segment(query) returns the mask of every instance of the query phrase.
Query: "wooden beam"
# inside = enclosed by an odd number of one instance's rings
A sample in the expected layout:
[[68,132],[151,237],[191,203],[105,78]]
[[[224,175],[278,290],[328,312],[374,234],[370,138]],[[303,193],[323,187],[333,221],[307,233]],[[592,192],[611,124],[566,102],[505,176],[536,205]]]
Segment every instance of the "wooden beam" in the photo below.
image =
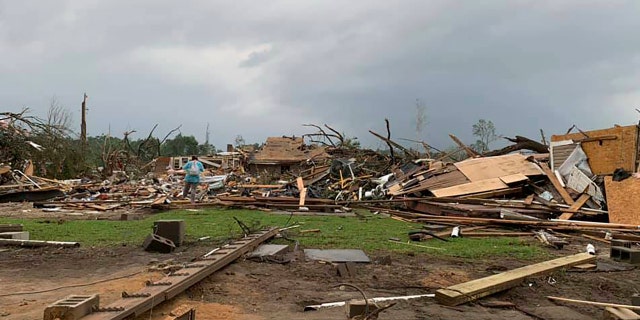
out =
[[302,188],[300,192],[299,205],[301,207],[305,205],[306,196],[307,190],[307,188]]
[[565,202],[569,205],[573,205],[574,201],[566,190],[562,185],[555,175],[551,170],[546,163],[539,163],[539,165],[542,169],[545,174],[552,183],[554,187],[559,193]]
[[467,153],[468,157],[472,158],[475,157],[480,156],[479,154],[472,149],[466,145],[461,141],[454,135],[453,134],[449,134],[450,138],[461,148]]
[[640,319],[640,315],[627,308],[626,308],[605,307],[608,316],[606,319],[632,320],[636,320]]
[[568,212],[563,213],[559,218],[561,220],[568,220],[589,200],[590,196],[591,195],[584,193],[586,194],[583,194],[569,207]]
[[[547,296],[548,299],[554,301],[570,302],[571,303],[584,304],[594,306],[607,307],[620,308],[624,308],[632,310],[640,310],[640,306],[627,305],[608,303],[597,302],[581,300],[571,299],[559,297],[551,296]],[[436,297],[437,299],[437,294]]]
[[595,261],[596,257],[587,253],[581,253],[574,255],[568,256],[536,264],[526,266],[483,278],[478,279],[452,286],[436,291],[435,298],[439,303],[449,306],[455,306],[481,298],[516,286],[528,277],[548,274],[559,269],[563,268]]
[[121,320],[134,318],[163,302],[173,298],[192,286],[241,257],[245,254],[254,250],[258,246],[278,233],[278,227],[249,235],[241,239],[232,242],[227,246],[211,252],[210,256],[206,256],[191,263],[185,268],[173,274],[169,274],[157,281],[149,281],[150,284],[135,293],[141,296],[133,298],[122,298],[104,307],[113,310],[109,312],[94,312],[81,319],[84,320]]
[[534,199],[534,195],[532,193],[531,195],[527,196],[524,201],[525,206],[526,205],[530,205],[532,204]]
[[533,233],[529,232],[475,232],[465,233],[463,232],[461,233],[463,237],[471,237],[469,238],[478,237],[518,237],[533,236]]
[[244,188],[248,189],[253,188],[280,188],[284,186],[280,184],[240,184],[236,186],[239,188]]

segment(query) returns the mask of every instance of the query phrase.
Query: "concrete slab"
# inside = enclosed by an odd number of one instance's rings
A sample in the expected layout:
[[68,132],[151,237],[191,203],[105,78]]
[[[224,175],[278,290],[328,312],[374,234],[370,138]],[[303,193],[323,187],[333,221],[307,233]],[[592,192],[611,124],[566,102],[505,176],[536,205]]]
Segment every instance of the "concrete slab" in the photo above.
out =
[[29,232],[27,231],[21,231],[19,232],[1,232],[0,235],[0,239],[10,239],[25,240],[29,240]]
[[353,262],[368,263],[372,260],[361,250],[357,249],[331,249],[327,250],[315,249],[305,249],[304,251],[305,255],[308,259],[325,261],[338,263],[341,262]]
[[287,251],[289,247],[288,245],[267,244],[263,244],[258,246],[255,250],[247,255],[247,258],[258,258],[277,255],[278,254],[283,253]]

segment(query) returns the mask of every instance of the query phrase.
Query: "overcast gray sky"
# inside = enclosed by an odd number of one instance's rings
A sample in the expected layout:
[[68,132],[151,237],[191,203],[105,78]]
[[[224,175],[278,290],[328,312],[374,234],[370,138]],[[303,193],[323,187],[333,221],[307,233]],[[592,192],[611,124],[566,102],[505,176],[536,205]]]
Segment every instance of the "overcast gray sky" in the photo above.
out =
[[393,138],[415,138],[416,99],[421,99],[427,107],[427,124],[421,138],[441,148],[451,144],[446,134],[453,133],[472,144],[471,125],[481,118],[493,120],[500,134],[511,136],[518,134],[538,139],[540,127],[548,135],[562,133],[574,124],[584,130],[636,123],[640,117],[634,108],[640,108],[640,1],[516,1],[328,1],[203,1],[121,1],[117,0],[39,1],[0,1],[0,111],[18,111],[26,105],[37,115],[44,115],[53,96],[74,114],[74,122],[79,128],[81,95],[86,91],[89,96],[88,129],[90,136],[109,132],[120,137],[125,130],[137,129],[139,138],[146,136],[153,125],[159,123],[158,136],[182,124],[182,132],[204,142],[206,124],[211,124],[211,142],[220,148],[240,134],[249,142],[262,142],[267,137],[310,132],[302,123],[328,124],[374,148],[380,144],[367,130],[384,131],[384,117],[390,118]]

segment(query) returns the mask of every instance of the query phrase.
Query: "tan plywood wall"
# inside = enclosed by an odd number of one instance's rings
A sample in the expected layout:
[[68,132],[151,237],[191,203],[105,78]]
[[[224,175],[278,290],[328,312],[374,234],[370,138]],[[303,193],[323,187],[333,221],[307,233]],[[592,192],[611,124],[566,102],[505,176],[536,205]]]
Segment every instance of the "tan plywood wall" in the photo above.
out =
[[640,179],[632,177],[626,179],[622,181],[612,181],[612,177],[605,177],[605,183],[606,197],[609,215],[609,221],[612,223],[616,223],[640,225]]
[[[585,133],[591,138],[595,138],[607,136],[615,136],[617,139],[609,140],[586,141],[581,143],[583,149],[589,159],[588,161],[593,173],[599,175],[605,175],[612,174],[616,168],[623,168],[628,171],[635,172],[636,168],[636,161],[638,150],[638,126],[632,125],[633,126],[615,127],[607,129],[591,131]],[[568,140],[580,141],[586,137],[581,133],[574,133],[566,135],[554,135],[550,138],[552,142]]]

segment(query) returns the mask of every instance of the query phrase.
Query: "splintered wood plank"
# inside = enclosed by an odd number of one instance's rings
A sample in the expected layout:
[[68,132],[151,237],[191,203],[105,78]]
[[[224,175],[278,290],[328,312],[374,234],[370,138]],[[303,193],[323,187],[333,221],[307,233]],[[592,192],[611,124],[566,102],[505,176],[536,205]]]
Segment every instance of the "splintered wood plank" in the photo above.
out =
[[302,188],[300,192],[299,205],[301,207],[305,205],[306,196],[307,190],[307,188]]
[[298,177],[296,180],[297,184],[297,187],[299,191],[302,191],[304,187],[303,177],[302,179],[302,177]]
[[574,255],[568,256],[536,264],[526,266],[483,278],[478,279],[452,286],[436,291],[435,298],[439,303],[450,306],[454,306],[481,298],[510,288],[518,285],[524,279],[531,276],[538,276],[550,273],[561,268],[569,267],[595,261],[596,257],[587,253],[582,253]]
[[607,319],[631,320],[636,320],[640,319],[640,315],[639,315],[635,312],[627,308],[617,307],[611,307],[607,306],[609,307],[605,307],[606,313],[607,311],[609,316]]
[[574,203],[573,199],[571,197],[567,191],[562,185],[555,175],[548,166],[548,165],[544,163],[540,163],[540,167],[551,182],[554,187],[562,197],[566,204],[573,205]]
[[568,208],[568,212],[563,213],[559,218],[561,220],[569,220],[585,203],[589,200],[590,196],[589,194],[583,194]]
[[530,194],[532,195],[527,196],[524,201],[524,204],[527,205],[531,205],[533,202],[534,198],[534,194]]
[[468,183],[446,188],[435,190],[430,191],[437,197],[457,196],[462,195],[478,193],[497,190],[509,188],[499,177],[493,179],[489,179],[473,182]]
[[453,134],[449,134],[450,138],[461,148],[464,150],[467,155],[467,156],[473,158],[481,155],[466,145],[454,135]]

